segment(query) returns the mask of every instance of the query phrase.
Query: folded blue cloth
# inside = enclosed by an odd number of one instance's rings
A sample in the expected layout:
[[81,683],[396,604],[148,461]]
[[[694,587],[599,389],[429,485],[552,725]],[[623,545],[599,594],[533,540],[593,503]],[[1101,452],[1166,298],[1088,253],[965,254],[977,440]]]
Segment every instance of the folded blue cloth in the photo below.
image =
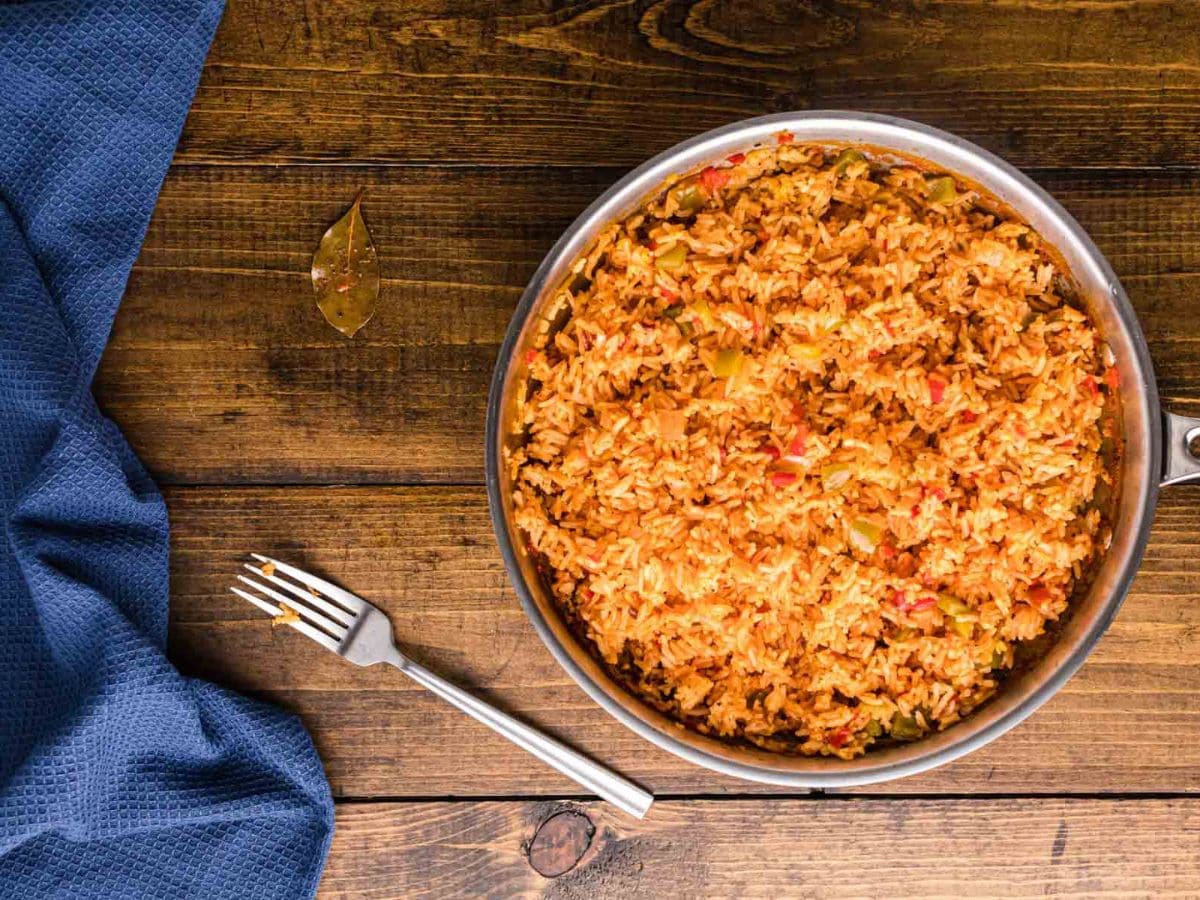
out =
[[89,387],[221,12],[221,0],[45,0],[0,5],[0,507],[6,538],[0,546],[0,897],[298,897],[314,893],[333,829],[330,791],[308,736],[295,718],[181,675],[166,660],[168,530],[164,503],[120,434],[97,410]]

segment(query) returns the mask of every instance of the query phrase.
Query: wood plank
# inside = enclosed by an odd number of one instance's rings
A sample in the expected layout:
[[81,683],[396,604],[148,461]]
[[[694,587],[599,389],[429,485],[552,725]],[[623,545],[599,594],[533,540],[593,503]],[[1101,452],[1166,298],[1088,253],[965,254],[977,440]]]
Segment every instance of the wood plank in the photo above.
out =
[[[919,897],[923,898],[1085,896],[1195,897],[1200,891],[1200,865],[1195,851],[1200,835],[1200,799],[1109,800],[828,800],[660,801],[640,823],[597,803],[507,802],[341,805],[337,811],[337,828],[319,896],[368,898],[493,896],[665,898],[707,896],[750,897]],[[531,864],[567,866],[583,846],[579,861],[557,877],[545,877]],[[573,842],[549,849],[549,832]]]
[[602,1],[583,4],[552,4],[531,0],[495,5],[446,0],[376,5],[352,0],[281,4],[267,0],[230,0],[179,148],[184,160],[455,162],[631,165],[694,133],[748,116],[804,108],[861,109],[916,118],[960,133],[1024,166],[1195,165],[1200,161],[1200,40],[1188,0],[1046,2],[1042,0],[931,0],[927,2],[763,3],[749,12],[744,4]]
[[[171,171],[100,369],[95,392],[163,483],[280,482],[478,482],[482,476],[482,436],[486,391],[497,347],[524,284],[562,229],[616,176],[615,170],[299,167],[181,167]],[[1152,345],[1164,395],[1179,400],[1178,409],[1200,413],[1200,319],[1195,313],[1200,281],[1200,174],[1172,172],[1044,173],[1037,176],[1089,228],[1126,283]],[[382,257],[385,290],[377,318],[352,342],[324,324],[312,300],[308,269],[316,240],[361,185],[367,188],[366,215]]]
[[[386,608],[402,641],[418,659],[624,772],[658,793],[730,793],[772,790],[708,773],[654,748],[604,714],[560,669],[533,631],[509,586],[491,535],[483,492],[479,488],[422,487],[418,488],[187,488],[167,492],[173,525],[171,655],[184,670],[272,700],[300,714],[313,733],[337,797],[573,795],[580,789],[388,669],[356,669],[270,621],[227,591],[242,551],[259,550],[327,573]],[[1146,559],[1128,601],[1082,671],[1031,719],[990,746],[932,773],[868,789],[890,793],[1063,793],[1200,791],[1200,598],[1200,487],[1164,491]]]

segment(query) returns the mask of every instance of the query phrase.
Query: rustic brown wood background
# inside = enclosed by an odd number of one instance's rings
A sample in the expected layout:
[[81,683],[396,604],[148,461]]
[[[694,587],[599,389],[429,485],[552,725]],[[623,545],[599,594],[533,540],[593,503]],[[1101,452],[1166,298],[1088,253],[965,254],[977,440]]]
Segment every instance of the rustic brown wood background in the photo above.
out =
[[[1146,559],[1127,604],[1082,671],[1031,720],[988,748],[930,774],[837,796],[791,796],[696,769],[648,745],[608,718],[560,671],[524,619],[492,542],[481,481],[485,390],[500,338],[523,285],[558,233],[602,188],[643,159],[696,132],[750,115],[801,108],[847,108],[900,114],[955,131],[1019,165],[1062,200],[1108,255],[1137,306],[1170,407],[1200,415],[1200,4],[1179,0],[627,0],[474,2],[470,0],[230,0],[95,387],[97,395],[165,487],[174,525],[172,655],[183,668],[294,709],[310,727],[339,801],[338,830],[321,893],[330,897],[505,895],[601,896],[1200,895],[1200,490],[1165,492]],[[573,785],[389,671],[356,670],[283,631],[225,592],[241,552],[253,549],[279,554],[329,572],[386,607],[414,655],[639,780],[663,798],[643,823],[581,798]],[[380,313],[353,342],[326,326],[312,303],[307,265],[318,237],[361,187],[385,274]]]

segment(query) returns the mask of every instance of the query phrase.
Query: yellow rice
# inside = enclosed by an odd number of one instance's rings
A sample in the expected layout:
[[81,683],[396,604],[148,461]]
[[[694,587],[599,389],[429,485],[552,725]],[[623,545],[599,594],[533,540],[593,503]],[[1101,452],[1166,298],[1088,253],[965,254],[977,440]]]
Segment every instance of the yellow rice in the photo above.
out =
[[607,230],[558,294],[558,324],[546,323],[528,359],[528,395],[519,412],[520,447],[509,455],[517,522],[566,616],[601,660],[636,694],[699,731],[783,751],[853,757],[879,741],[910,740],[958,721],[994,693],[1019,648],[1062,617],[1108,526],[1094,497],[1110,490],[1106,408],[1117,388],[1097,332],[1073,298],[1057,257],[1029,227],[985,206],[988,198],[907,164],[872,162],[856,152],[794,144],[783,139],[667,187],[633,216]]

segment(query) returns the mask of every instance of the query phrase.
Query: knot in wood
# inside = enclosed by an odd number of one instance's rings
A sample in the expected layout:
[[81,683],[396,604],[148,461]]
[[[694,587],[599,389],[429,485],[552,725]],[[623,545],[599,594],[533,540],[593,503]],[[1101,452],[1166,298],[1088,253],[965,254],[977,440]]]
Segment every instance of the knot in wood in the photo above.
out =
[[555,878],[569,871],[577,864],[589,847],[595,834],[595,826],[585,814],[577,811],[567,810],[552,815],[539,826],[528,846],[527,854],[531,866],[544,877]]

